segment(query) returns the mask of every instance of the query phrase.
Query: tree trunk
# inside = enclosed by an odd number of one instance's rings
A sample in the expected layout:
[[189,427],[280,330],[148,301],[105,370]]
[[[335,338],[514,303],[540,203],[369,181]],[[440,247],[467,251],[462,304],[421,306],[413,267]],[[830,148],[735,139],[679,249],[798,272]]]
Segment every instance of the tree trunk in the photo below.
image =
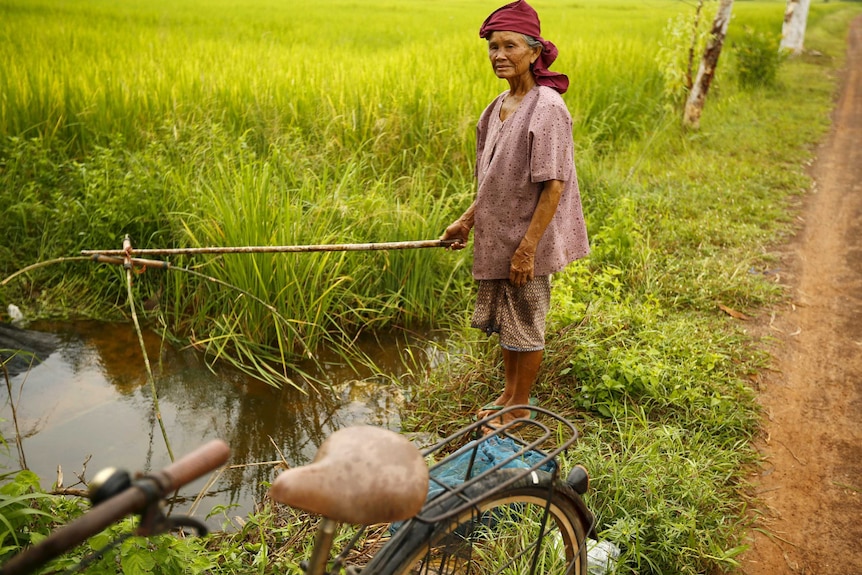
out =
[[804,39],[807,23],[807,18],[810,4],[810,0],[787,0],[781,39],[780,48],[788,51],[795,55],[801,54],[803,50]]
[[712,27],[709,40],[699,67],[695,81],[690,92],[685,106],[684,117],[684,125],[693,128],[698,128],[700,118],[711,83],[714,77],[718,61],[724,42],[729,24],[734,0],[721,0]]
[[692,27],[692,34],[688,57],[688,64],[686,72],[685,84],[685,88],[689,90],[692,88],[693,82],[693,68],[695,55],[695,51],[698,41],[698,35],[701,17],[705,0],[699,0],[697,5]]

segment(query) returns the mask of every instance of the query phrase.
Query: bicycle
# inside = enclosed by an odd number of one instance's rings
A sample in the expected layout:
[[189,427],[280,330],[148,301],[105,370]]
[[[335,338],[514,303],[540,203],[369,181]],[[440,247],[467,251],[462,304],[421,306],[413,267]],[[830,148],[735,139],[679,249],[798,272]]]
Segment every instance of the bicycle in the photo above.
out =
[[[311,464],[283,471],[272,483],[269,495],[274,501],[321,516],[311,557],[302,565],[307,575],[346,574],[385,575],[479,573],[561,573],[579,575],[587,573],[586,538],[595,538],[594,519],[581,498],[589,486],[586,469],[578,465],[561,481],[557,457],[575,442],[578,432],[570,422],[548,410],[533,406],[512,406],[469,425],[422,451],[399,433],[366,425],[337,430],[324,441]],[[19,553],[0,569],[0,575],[20,575],[28,573],[128,515],[142,516],[136,534],[151,535],[189,526],[203,535],[207,528],[194,518],[164,516],[160,502],[185,484],[227,463],[229,446],[215,439],[159,472],[131,481],[125,472],[109,472],[90,485],[94,507],[78,519],[55,531],[40,543]],[[390,523],[388,539],[364,566],[347,564],[365,528],[361,528],[336,557],[332,557],[333,538],[339,524],[369,525]],[[517,409],[529,409],[532,415],[495,427],[494,418]]]

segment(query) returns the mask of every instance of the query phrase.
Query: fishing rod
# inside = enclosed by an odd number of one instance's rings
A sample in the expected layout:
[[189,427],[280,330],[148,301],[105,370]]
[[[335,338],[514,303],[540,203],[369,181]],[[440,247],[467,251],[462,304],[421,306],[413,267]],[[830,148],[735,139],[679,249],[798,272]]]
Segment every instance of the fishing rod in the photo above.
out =
[[[140,274],[149,269],[174,270],[194,275],[216,284],[235,290],[265,307],[294,333],[308,357],[313,358],[313,355],[302,337],[287,319],[280,314],[277,309],[253,294],[221,280],[184,267],[177,266],[168,261],[136,257],[140,255],[157,256],[207,254],[331,252],[340,251],[376,251],[433,248],[448,248],[457,242],[450,240],[427,240],[365,243],[278,246],[207,247],[191,248],[149,249],[134,249],[127,234],[123,241],[123,249],[97,250],[82,250],[80,256],[62,257],[36,263],[17,271],[0,282],[0,287],[7,285],[16,277],[49,265],[74,261],[92,261],[98,263],[124,266],[127,271],[135,270]],[[127,284],[132,277],[127,272]],[[132,306],[131,292],[129,302]]]
[[[215,278],[181,267],[174,266],[167,261],[136,257],[140,255],[155,256],[246,253],[284,253],[397,250],[425,248],[449,248],[455,241],[429,240],[365,243],[309,245],[179,248],[167,249],[133,249],[130,237],[126,235],[123,241],[123,248],[110,250],[82,250],[79,257],[63,257],[31,265],[0,281],[0,286],[4,286],[17,276],[47,265],[71,261],[89,260],[99,263],[120,265],[125,268],[127,294],[132,318],[142,352],[153,403],[153,409],[159,424],[169,457],[174,460],[173,450],[161,415],[155,378],[152,370],[135,308],[132,287],[133,270],[138,269],[140,274],[147,269],[168,269],[186,272],[236,290],[264,306],[290,328],[290,322],[279,313],[277,309],[253,294]],[[309,357],[314,357],[300,334],[295,334]]]
[[366,243],[329,244],[309,245],[267,246],[202,247],[192,248],[138,249],[131,249],[131,244],[124,241],[124,249],[102,250],[81,250],[81,256],[94,256],[93,260],[105,263],[122,263],[108,258],[115,257],[132,258],[130,262],[153,267],[157,267],[166,263],[154,260],[142,260],[132,257],[138,255],[157,256],[180,255],[215,254],[248,253],[294,253],[317,252],[356,251],[371,251],[394,250],[429,248],[448,248],[455,242],[451,240],[436,240],[424,240]]

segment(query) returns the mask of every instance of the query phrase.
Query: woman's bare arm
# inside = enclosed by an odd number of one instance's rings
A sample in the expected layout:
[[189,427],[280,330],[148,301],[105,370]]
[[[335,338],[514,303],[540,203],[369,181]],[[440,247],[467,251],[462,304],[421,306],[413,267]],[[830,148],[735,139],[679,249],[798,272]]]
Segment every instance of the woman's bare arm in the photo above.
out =
[[543,188],[540,194],[538,203],[523,239],[513,255],[510,270],[510,282],[519,288],[534,277],[534,263],[536,248],[545,231],[555,215],[565,183],[559,180],[550,180],[543,183]]

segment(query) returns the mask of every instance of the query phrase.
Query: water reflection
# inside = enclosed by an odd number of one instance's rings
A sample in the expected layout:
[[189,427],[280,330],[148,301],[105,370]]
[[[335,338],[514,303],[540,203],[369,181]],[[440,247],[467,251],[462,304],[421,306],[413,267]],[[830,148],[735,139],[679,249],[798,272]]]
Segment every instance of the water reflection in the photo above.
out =
[[[412,381],[411,374],[426,368],[431,349],[425,333],[418,337],[392,336],[359,344],[385,376],[371,376],[370,370],[348,366],[336,357],[320,357],[322,369],[314,375],[331,383],[331,389],[320,393],[291,389],[277,390],[237,372],[223,369],[214,374],[195,351],[178,351],[163,343],[156,334],[146,333],[145,343],[157,383],[161,414],[173,452],[178,457],[216,436],[230,443],[232,469],[222,474],[213,489],[218,492],[200,507],[204,512],[216,505],[234,506],[229,515],[245,515],[262,497],[275,472],[272,464],[256,465],[285,458],[290,466],[309,462],[321,442],[336,429],[352,424],[367,423],[398,430],[400,426],[400,407]],[[154,409],[137,336],[130,325],[89,322],[32,326],[59,335],[59,347],[45,362],[11,379],[27,465],[43,479],[43,488],[56,481],[58,465],[62,468],[66,487],[72,483],[90,454],[85,476],[90,480],[100,468],[111,465],[132,470],[154,471],[170,462]],[[0,413],[2,434],[10,443],[15,434],[8,396]],[[14,449],[0,457],[0,463],[7,471],[19,468]],[[203,479],[183,492],[193,498],[207,481]],[[211,527],[221,527],[221,519],[210,520]]]

